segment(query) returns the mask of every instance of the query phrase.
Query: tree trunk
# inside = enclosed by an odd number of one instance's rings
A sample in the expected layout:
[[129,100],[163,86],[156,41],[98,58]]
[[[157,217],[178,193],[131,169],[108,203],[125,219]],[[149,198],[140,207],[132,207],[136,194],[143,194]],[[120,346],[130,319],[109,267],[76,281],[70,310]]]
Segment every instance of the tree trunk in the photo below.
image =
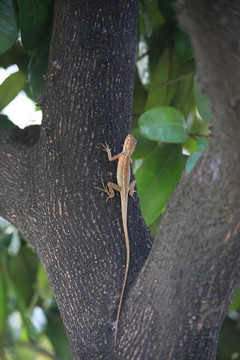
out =
[[179,2],[181,23],[191,35],[198,62],[199,79],[210,97],[214,115],[212,140],[208,149],[193,172],[179,185],[171,198],[149,257],[152,238],[140,214],[139,203],[129,200],[128,223],[131,251],[130,271],[120,319],[117,345],[114,347],[114,323],[125,270],[126,254],[122,225],[119,195],[106,203],[106,196],[93,188],[109,181],[116,182],[116,163],[109,163],[100,145],[106,141],[114,154],[120,153],[126,134],[130,132],[130,125],[138,11],[138,0],[102,0],[96,1],[56,0],[50,64],[47,76],[48,86],[41,100],[43,119],[41,128],[35,127],[0,133],[1,152],[0,197],[0,214],[15,225],[33,246],[45,268],[65,325],[74,359],[214,359],[219,330],[233,295],[239,283],[240,263],[240,179],[239,68],[240,50],[237,46],[240,36],[239,16],[240,6],[236,0],[228,4],[221,1],[187,0]]

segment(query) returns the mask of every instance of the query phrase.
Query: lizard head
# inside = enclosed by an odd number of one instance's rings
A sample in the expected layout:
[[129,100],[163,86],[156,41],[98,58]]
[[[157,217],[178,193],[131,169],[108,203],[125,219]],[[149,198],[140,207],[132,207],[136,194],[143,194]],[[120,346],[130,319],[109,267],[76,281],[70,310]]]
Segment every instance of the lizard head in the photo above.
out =
[[125,140],[123,150],[124,153],[129,153],[130,157],[133,152],[135,148],[137,141],[131,134],[128,134]]

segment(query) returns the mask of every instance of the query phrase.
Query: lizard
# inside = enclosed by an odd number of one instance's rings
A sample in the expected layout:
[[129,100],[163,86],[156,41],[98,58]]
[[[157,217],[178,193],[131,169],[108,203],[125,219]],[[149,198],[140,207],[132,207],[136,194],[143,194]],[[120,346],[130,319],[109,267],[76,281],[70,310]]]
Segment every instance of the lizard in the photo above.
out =
[[107,143],[102,144],[103,150],[107,152],[108,157],[109,161],[118,160],[117,173],[117,184],[110,182],[108,182],[106,187],[102,182],[103,188],[95,187],[97,189],[107,193],[108,196],[106,202],[109,198],[113,198],[115,195],[114,190],[119,191],[121,199],[121,203],[122,221],[125,239],[126,248],[127,252],[126,257],[126,263],[124,280],[121,294],[119,302],[115,328],[115,344],[116,346],[118,327],[119,319],[120,315],[122,302],[126,284],[129,266],[130,258],[130,249],[128,232],[127,225],[127,216],[128,198],[128,194],[135,200],[133,195],[136,182],[134,181],[130,182],[130,164],[132,163],[131,156],[135,148],[137,141],[131,134],[128,134],[125,140],[122,152],[112,157],[111,155],[111,151]]

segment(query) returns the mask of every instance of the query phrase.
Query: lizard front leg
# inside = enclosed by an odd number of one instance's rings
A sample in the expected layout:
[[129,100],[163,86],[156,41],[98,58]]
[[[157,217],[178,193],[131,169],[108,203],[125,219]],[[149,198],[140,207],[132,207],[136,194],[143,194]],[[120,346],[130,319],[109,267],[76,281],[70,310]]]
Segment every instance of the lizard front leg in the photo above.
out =
[[119,159],[119,158],[121,155],[121,153],[118,154],[112,157],[111,155],[111,151],[107,143],[103,144],[102,143],[103,149],[104,151],[108,153],[107,154],[109,161],[114,161],[118,159]]

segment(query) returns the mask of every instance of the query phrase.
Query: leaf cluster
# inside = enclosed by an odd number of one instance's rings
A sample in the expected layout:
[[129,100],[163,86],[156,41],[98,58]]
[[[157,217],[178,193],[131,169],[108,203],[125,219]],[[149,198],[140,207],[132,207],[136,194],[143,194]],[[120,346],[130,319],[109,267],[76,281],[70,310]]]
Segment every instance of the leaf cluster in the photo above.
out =
[[150,227],[154,235],[166,206],[167,201],[183,174],[188,175],[207,147],[210,136],[209,123],[211,119],[210,104],[207,96],[201,93],[196,80],[196,68],[194,56],[189,36],[179,28],[176,16],[176,12],[173,1],[157,1],[141,1],[140,6],[138,37],[138,45],[133,103],[133,134],[138,140],[137,146],[133,155],[134,163],[134,169],[137,182],[142,212],[146,222]]
[[[53,5],[50,0],[0,0],[0,67],[5,69],[14,64],[17,65],[18,71],[6,78],[4,82],[0,85],[0,112],[22,91],[26,93],[28,97],[35,101],[44,90],[45,86],[45,81],[43,75],[46,73],[49,59],[49,51],[52,22],[52,9]],[[6,128],[10,128],[14,126],[9,119],[0,114],[0,126]]]
[[60,315],[49,284],[43,268],[37,257],[30,247],[22,237],[18,230],[4,220],[0,218],[0,357],[3,359],[39,359],[50,359],[56,357],[64,359],[71,359],[71,355],[66,334],[61,321]]

